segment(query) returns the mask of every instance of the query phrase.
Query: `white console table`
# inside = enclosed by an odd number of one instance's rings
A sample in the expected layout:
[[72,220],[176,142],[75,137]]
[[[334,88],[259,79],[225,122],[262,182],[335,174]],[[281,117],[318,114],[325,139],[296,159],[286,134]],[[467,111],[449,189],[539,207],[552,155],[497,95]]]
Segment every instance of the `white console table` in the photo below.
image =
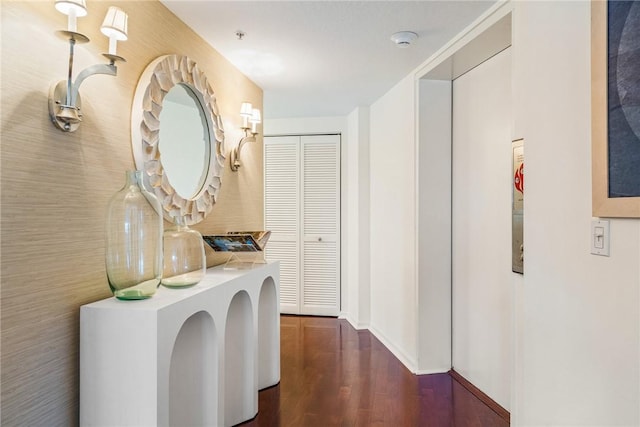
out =
[[258,413],[258,390],[277,384],[280,376],[279,263],[257,264],[251,269],[229,271],[219,267],[209,269],[204,279],[193,287],[181,289],[159,288],[152,298],[140,301],[122,301],[112,298],[82,306],[80,313],[80,425],[85,426],[231,426],[253,418]]

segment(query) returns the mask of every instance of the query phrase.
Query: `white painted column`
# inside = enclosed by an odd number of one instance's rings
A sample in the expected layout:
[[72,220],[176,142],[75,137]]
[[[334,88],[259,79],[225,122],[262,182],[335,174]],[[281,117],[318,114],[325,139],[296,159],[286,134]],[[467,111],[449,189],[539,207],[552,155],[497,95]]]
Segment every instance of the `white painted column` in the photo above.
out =
[[451,80],[420,80],[418,84],[419,96],[419,119],[417,169],[418,188],[416,193],[418,212],[417,216],[418,240],[418,374],[446,372],[451,368],[451,119]]

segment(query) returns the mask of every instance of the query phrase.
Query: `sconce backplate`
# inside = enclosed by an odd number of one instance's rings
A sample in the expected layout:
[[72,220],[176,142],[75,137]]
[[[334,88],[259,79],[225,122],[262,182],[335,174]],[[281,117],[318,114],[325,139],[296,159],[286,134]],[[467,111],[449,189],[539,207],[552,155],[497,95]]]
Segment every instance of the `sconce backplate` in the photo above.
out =
[[238,158],[239,156],[239,152],[237,147],[233,149],[232,149],[230,154],[230,169],[233,171],[238,171],[241,165]]
[[77,94],[75,103],[76,107],[76,112],[79,117],[77,121],[69,120],[65,120],[60,117],[64,109],[63,106],[66,102],[67,92],[67,80],[60,80],[57,84],[53,84],[50,89],[48,101],[50,118],[54,125],[61,130],[67,132],[73,132],[78,129],[81,121],[81,98],[79,93]]

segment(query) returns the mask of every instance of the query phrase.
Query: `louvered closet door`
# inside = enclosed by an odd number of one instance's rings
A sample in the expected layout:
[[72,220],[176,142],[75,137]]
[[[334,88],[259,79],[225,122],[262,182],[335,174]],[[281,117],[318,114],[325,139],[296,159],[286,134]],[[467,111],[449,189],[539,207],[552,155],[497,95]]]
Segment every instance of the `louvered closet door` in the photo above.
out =
[[307,136],[266,137],[264,145],[265,155],[265,219],[266,229],[272,232],[266,251],[267,261],[280,260],[280,307],[282,313],[335,316],[339,314],[340,273],[340,222],[340,172],[339,165],[340,135]]
[[300,220],[299,216],[300,208],[299,200],[300,196],[299,174],[300,154],[300,139],[297,135],[291,137],[271,137],[265,138],[264,150],[265,174],[265,220],[266,230],[270,230],[272,234],[267,245],[265,254],[268,261],[280,260],[280,308],[282,313],[300,314],[300,259],[299,255],[300,249]]
[[309,314],[335,316],[339,314],[340,274],[340,170],[339,166],[340,136],[336,135],[301,136],[302,161],[302,261],[301,314]]

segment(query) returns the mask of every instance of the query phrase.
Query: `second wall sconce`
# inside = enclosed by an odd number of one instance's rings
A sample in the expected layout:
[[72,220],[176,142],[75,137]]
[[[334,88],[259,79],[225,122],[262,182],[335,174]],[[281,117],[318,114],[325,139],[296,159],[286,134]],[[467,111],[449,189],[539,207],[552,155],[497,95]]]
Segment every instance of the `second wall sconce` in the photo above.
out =
[[75,43],[89,43],[89,38],[77,31],[76,17],[87,16],[86,0],[56,0],[55,9],[68,16],[68,27],[66,31],[57,31],[56,34],[69,41],[69,62],[67,79],[52,85],[49,95],[49,112],[51,120],[56,127],[66,132],[72,132],[76,130],[82,120],[81,103],[79,88],[83,81],[88,77],[95,74],[117,75],[117,69],[115,62],[119,61],[126,62],[124,58],[116,54],[116,47],[117,41],[127,41],[127,26],[128,16],[123,10],[117,7],[110,7],[101,27],[101,32],[109,38],[109,53],[102,54],[109,60],[109,64],[97,64],[89,67],[80,72],[74,83],[72,74]]
[[[230,166],[232,171],[238,171],[241,165],[239,158],[242,147],[248,142],[256,142],[257,126],[261,121],[261,114],[259,109],[253,109],[250,102],[242,102],[240,114],[243,120],[243,124],[241,128],[244,131],[245,135],[240,141],[237,147],[231,151]],[[250,122],[252,126],[248,126]]]

